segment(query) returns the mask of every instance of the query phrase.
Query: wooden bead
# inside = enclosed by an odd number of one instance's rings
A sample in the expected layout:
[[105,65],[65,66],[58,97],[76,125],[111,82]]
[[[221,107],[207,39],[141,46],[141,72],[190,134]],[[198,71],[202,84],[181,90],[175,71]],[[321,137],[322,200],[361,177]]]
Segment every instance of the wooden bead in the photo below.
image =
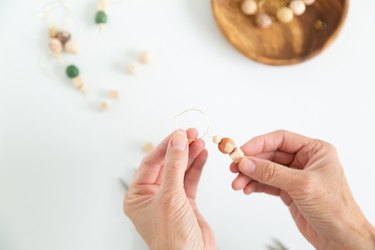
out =
[[303,0],[306,6],[307,4],[308,6],[311,5],[315,3],[315,0]]
[[278,9],[276,16],[279,21],[283,23],[290,23],[293,19],[294,15],[292,10],[290,8],[286,7],[281,7],[283,8]]
[[294,0],[290,2],[289,7],[292,11],[293,11],[294,15],[299,16],[303,14],[304,14],[305,10],[306,10],[306,6],[304,2],[301,0]]
[[214,135],[212,139],[213,143],[218,144],[221,142],[222,138],[221,136],[217,135],[215,135],[215,137]]
[[84,94],[87,94],[87,90],[86,86],[82,80],[78,75],[77,77],[73,78],[72,81],[75,88],[79,90]]
[[150,152],[154,149],[154,145],[151,143],[146,143],[143,148],[145,153],[149,153]]
[[105,12],[107,8],[107,1],[105,0],[100,0],[97,6],[97,10],[99,11],[103,11]]
[[221,152],[225,154],[230,154],[235,148],[235,143],[232,139],[228,138],[223,138],[219,144],[218,147]]
[[56,38],[58,31],[56,27],[51,27],[48,32],[50,38]]
[[252,15],[256,14],[258,8],[257,4],[255,0],[244,0],[241,6],[241,9],[244,14],[248,15]]
[[139,71],[139,65],[136,63],[132,62],[126,65],[126,70],[129,74],[134,75],[138,73]]
[[241,159],[245,157],[245,155],[243,151],[239,148],[237,148],[239,147],[235,148],[233,152],[230,155],[230,156],[233,161],[233,162],[238,163],[239,163]]
[[53,38],[51,38],[49,41],[49,48],[52,53],[57,54],[61,53],[63,49],[63,46],[59,39]]
[[71,39],[71,34],[69,32],[65,31],[60,31],[62,32],[58,32],[56,36],[57,39],[61,41],[60,42],[64,45]]
[[74,41],[73,40],[69,40],[65,45],[64,48],[66,52],[73,54],[78,54],[80,49],[79,45]]
[[265,29],[269,28],[272,24],[273,23],[272,19],[269,15],[265,14],[258,14],[255,21],[258,27],[264,29]]
[[113,100],[118,100],[120,97],[119,91],[115,90],[113,90],[109,92],[109,98]]
[[143,64],[147,64],[150,63],[151,59],[151,53],[147,51],[144,51],[140,53],[139,58],[139,62]]
[[109,104],[106,102],[104,101],[100,103],[99,108],[100,111],[104,112],[108,110],[109,110]]

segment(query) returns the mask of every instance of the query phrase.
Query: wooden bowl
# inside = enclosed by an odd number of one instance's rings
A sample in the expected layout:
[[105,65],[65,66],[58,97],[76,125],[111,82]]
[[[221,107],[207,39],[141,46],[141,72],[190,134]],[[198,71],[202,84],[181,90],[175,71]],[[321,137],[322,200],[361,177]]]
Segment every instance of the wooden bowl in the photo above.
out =
[[[220,29],[228,41],[245,56],[260,63],[272,65],[290,65],[299,63],[309,59],[315,56],[332,43],[339,33],[347,16],[348,6],[348,0],[318,0],[312,5],[307,7],[306,11],[302,16],[296,17],[290,24],[285,24],[275,21],[271,27],[267,29],[261,29],[256,26],[254,16],[246,16],[241,10],[241,0],[212,0],[212,9],[217,23]],[[272,16],[275,16],[276,11],[281,5],[282,0],[268,0],[263,9]],[[319,20],[323,23],[325,27],[316,27]]]

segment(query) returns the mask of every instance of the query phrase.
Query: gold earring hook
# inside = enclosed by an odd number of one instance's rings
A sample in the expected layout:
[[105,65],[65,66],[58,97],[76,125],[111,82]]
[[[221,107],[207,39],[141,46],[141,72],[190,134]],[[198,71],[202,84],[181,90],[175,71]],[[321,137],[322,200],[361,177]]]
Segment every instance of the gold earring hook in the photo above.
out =
[[67,16],[67,26],[68,26],[73,23],[72,13],[68,6],[65,4],[64,0],[59,0],[54,2],[53,2],[46,5],[39,14],[39,17],[42,18],[46,22],[49,27],[53,26],[53,25],[50,19],[50,13],[56,10],[56,9],[60,9],[60,8],[64,10]]
[[196,139],[201,139],[207,136],[209,136],[210,124],[210,122],[206,113],[201,110],[194,108],[190,108],[192,109],[188,109],[174,116],[176,129],[177,133],[179,131],[179,127],[178,122],[179,117],[180,117],[189,112],[196,112],[201,114],[205,119],[207,123],[207,127],[203,135]]

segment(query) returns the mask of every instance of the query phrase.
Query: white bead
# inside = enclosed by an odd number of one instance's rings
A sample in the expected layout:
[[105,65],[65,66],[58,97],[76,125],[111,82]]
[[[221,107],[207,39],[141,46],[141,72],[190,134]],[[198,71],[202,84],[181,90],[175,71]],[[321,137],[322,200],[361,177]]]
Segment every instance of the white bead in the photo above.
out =
[[291,1],[289,5],[290,9],[292,9],[292,10],[296,16],[300,16],[300,15],[304,14],[305,10],[306,10],[306,6],[304,2],[301,0],[294,0],[292,1]]
[[292,10],[290,8],[286,7],[281,7],[283,8],[278,9],[277,14],[276,13],[277,19],[281,22],[286,23],[290,23],[293,19],[294,15]]
[[315,0],[303,0],[306,5],[311,5],[315,3]]
[[243,151],[239,148],[235,148],[233,152],[230,155],[230,156],[233,161],[233,162],[238,163],[239,163],[241,159],[245,157],[245,155]]
[[218,144],[221,142],[222,138],[221,136],[217,135],[215,135],[215,137],[214,135],[212,139],[213,143]]
[[79,45],[74,41],[73,40],[69,40],[65,45],[64,48],[66,52],[73,54],[78,54],[80,49]]
[[151,53],[147,51],[144,51],[140,53],[139,58],[139,62],[143,64],[147,64],[150,63],[151,59]]
[[244,0],[241,6],[241,9],[244,14],[249,15],[254,15],[257,11],[257,4],[255,0]]
[[138,63],[133,62],[129,63],[126,67],[126,70],[129,74],[134,75],[138,73],[139,71],[139,65],[137,64]]

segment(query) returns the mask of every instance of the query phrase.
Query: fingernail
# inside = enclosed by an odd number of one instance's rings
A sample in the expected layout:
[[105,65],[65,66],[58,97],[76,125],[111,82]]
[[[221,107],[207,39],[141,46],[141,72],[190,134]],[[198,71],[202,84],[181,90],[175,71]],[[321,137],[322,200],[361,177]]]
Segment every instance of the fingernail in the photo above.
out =
[[187,146],[187,139],[186,134],[180,132],[176,132],[173,137],[172,140],[171,145],[174,150],[179,151],[185,151]]
[[255,165],[254,161],[251,160],[247,158],[244,158],[240,163],[239,165],[240,171],[244,173],[245,174],[252,174],[254,173],[256,169],[256,165]]

